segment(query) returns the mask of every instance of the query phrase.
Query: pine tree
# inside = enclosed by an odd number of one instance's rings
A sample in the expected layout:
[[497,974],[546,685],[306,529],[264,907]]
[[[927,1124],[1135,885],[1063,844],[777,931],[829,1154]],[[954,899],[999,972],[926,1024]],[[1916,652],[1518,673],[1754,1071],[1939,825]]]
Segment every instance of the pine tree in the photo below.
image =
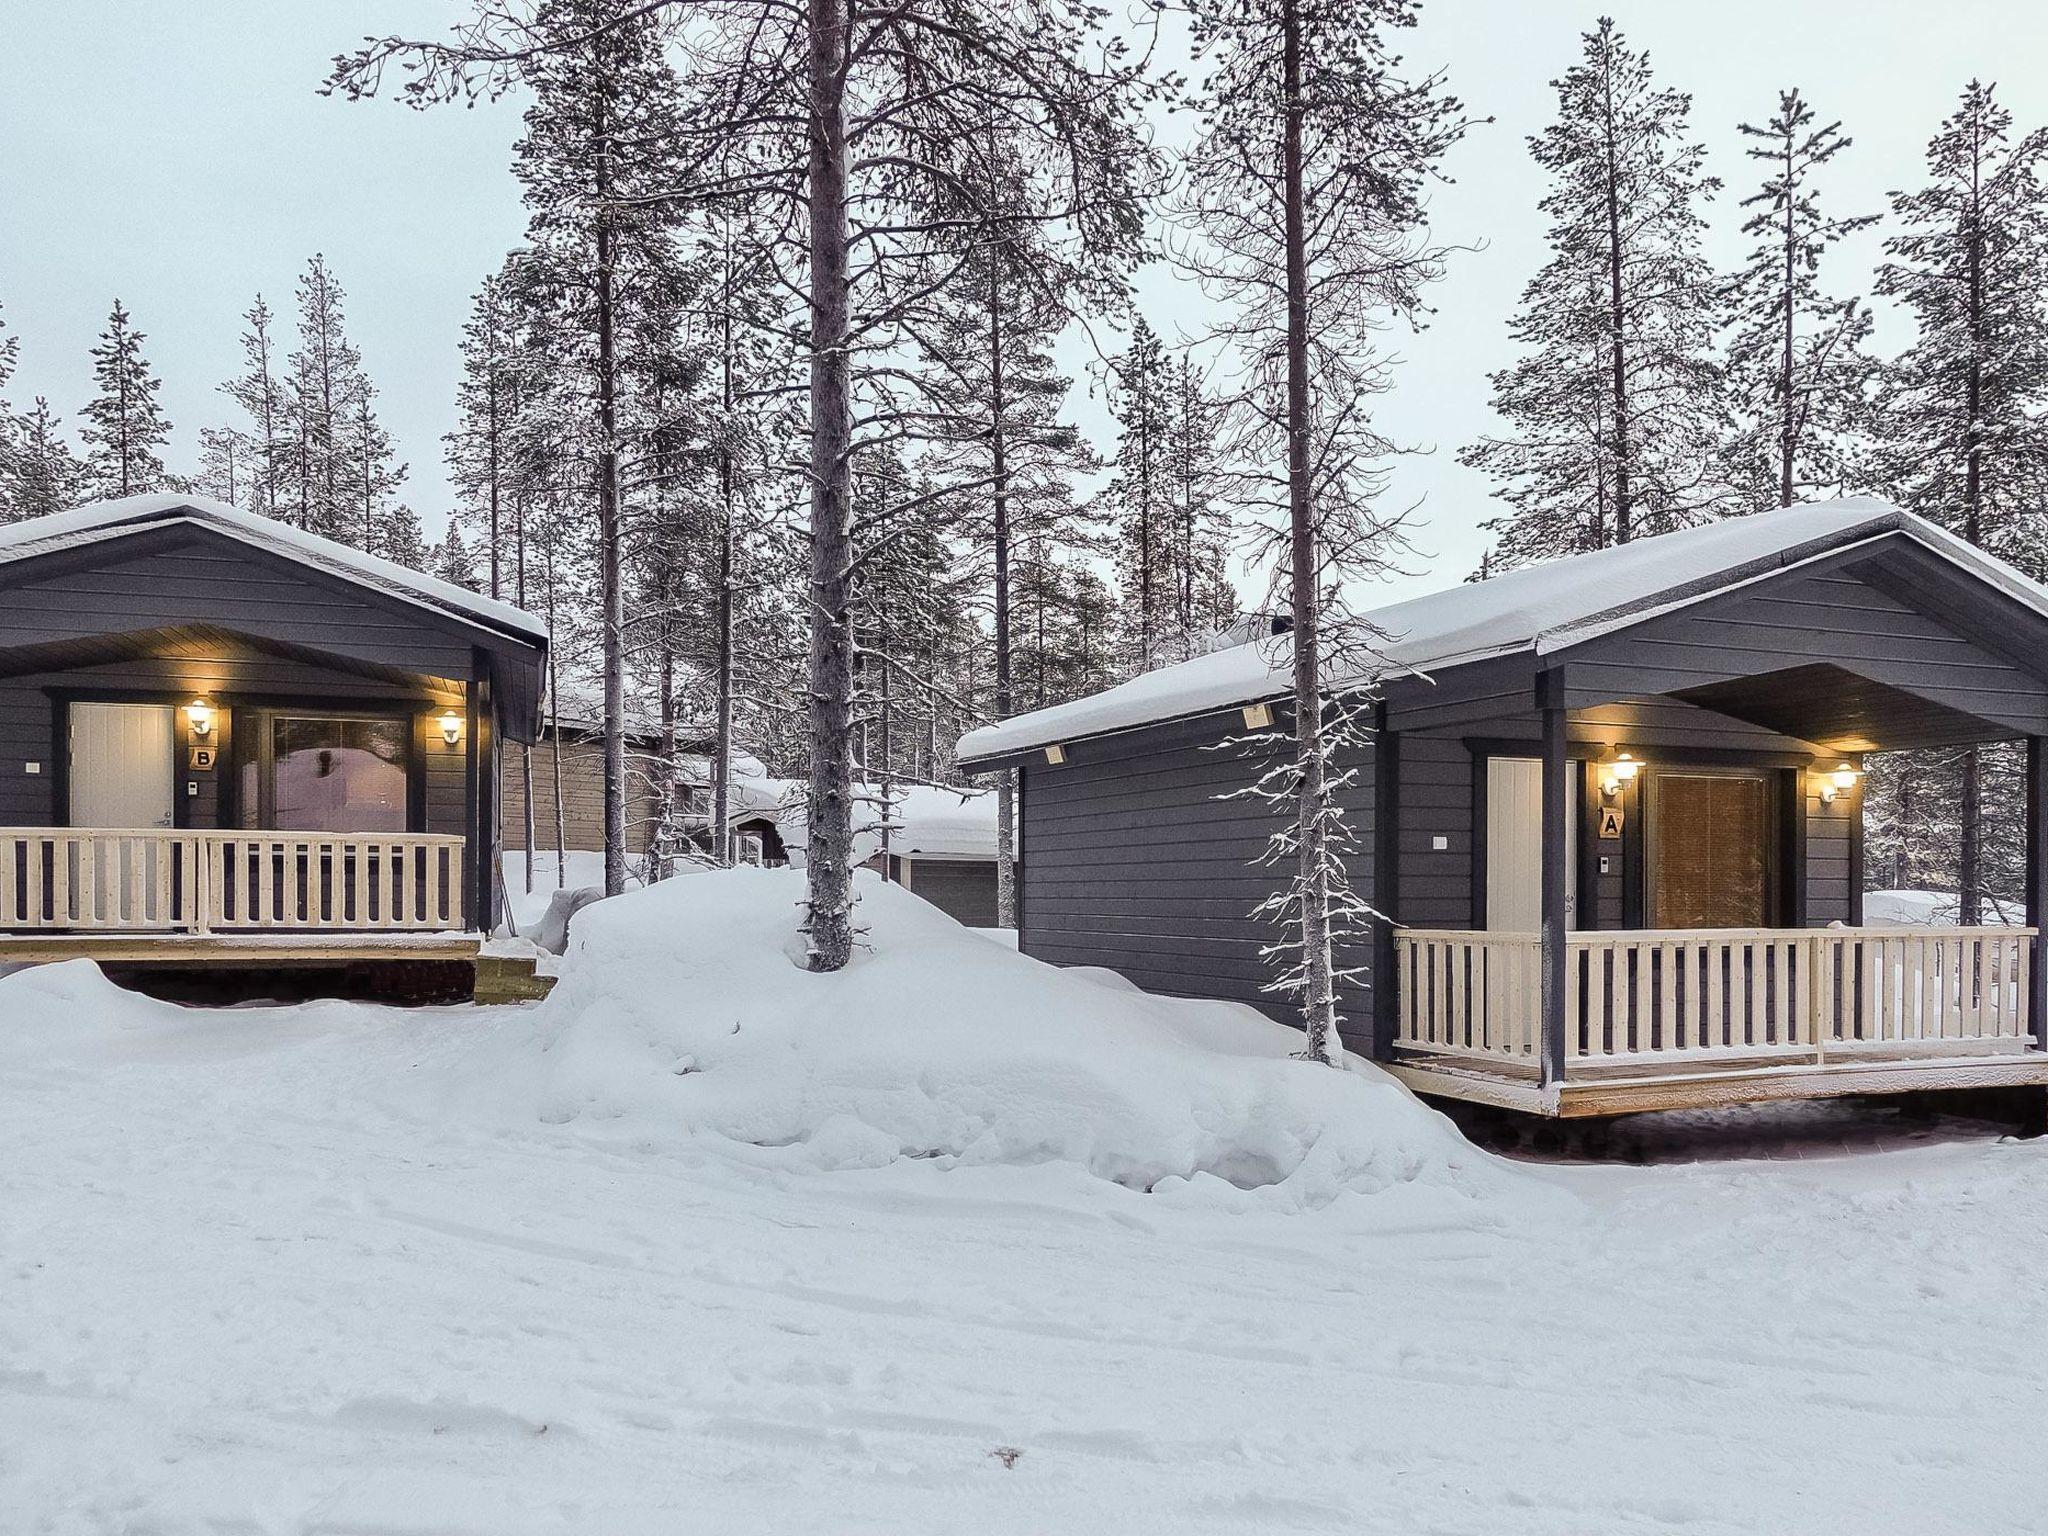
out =
[[[671,50],[685,65],[675,134],[617,136],[615,153],[591,157],[603,174],[578,188],[583,206],[625,212],[749,201],[756,240],[802,297],[802,314],[789,322],[809,365],[809,575],[802,610],[810,630],[809,674],[800,692],[809,718],[805,927],[811,969],[836,972],[850,960],[854,939],[852,771],[857,698],[853,608],[860,571],[898,509],[876,505],[862,524],[851,490],[858,455],[913,434],[919,413],[906,397],[901,360],[914,327],[930,316],[947,273],[992,227],[1035,223],[1087,249],[1130,251],[1141,233],[1135,182],[1149,162],[1135,135],[1137,65],[1094,32],[1099,14],[1083,0],[1017,0],[1002,7],[915,0],[873,13],[833,0],[798,8],[752,0],[704,8],[653,0],[608,16],[611,25],[551,36],[533,24],[546,6],[481,4],[452,45],[383,39],[338,62],[332,83],[351,96],[373,93],[392,61],[406,67],[404,91],[418,102],[460,99],[550,66],[641,23],[674,31]],[[962,189],[985,184],[980,164],[995,138],[1025,170],[1019,200],[992,219],[987,209],[962,210]],[[630,200],[616,178],[678,149],[696,156],[677,179]],[[606,365],[600,367],[600,454],[616,457]],[[596,270],[612,270],[606,240],[598,239]],[[607,665],[608,714],[616,667]]]
[[359,375],[350,391],[351,403],[338,446],[350,508],[350,541],[369,553],[387,554],[394,519],[400,512],[399,492],[408,467],[396,461],[394,445],[374,412],[375,390],[366,376]]
[[[1901,505],[2002,557],[2037,579],[2048,574],[2043,504],[2048,475],[2048,129],[2013,139],[2011,117],[1989,86],[1973,80],[1927,148],[1928,185],[1890,196],[1898,231],[1888,239],[1877,291],[1901,302],[1918,322],[1916,340],[1889,368],[1884,382],[1877,476]],[[1960,761],[1958,879],[1963,923],[1977,923],[1987,885],[1984,785],[1986,754],[1970,748]],[[1992,840],[2010,841],[2010,829],[2000,829]]]
[[45,398],[38,396],[32,409],[18,419],[0,492],[0,520],[15,521],[66,510],[78,504],[84,493],[84,471],[57,429],[58,423]]
[[1428,239],[1424,189],[1466,127],[1461,107],[1434,75],[1407,76],[1392,45],[1418,18],[1417,0],[1198,0],[1192,9],[1197,54],[1208,66],[1184,212],[1211,251],[1198,268],[1210,292],[1229,305],[1229,330],[1246,374],[1228,441],[1246,514],[1265,521],[1265,548],[1293,621],[1284,645],[1292,687],[1291,738],[1272,730],[1246,745],[1263,767],[1250,794],[1279,818],[1267,855],[1290,870],[1285,888],[1257,909],[1282,931],[1267,953],[1280,961],[1272,989],[1299,1000],[1307,1059],[1329,1064],[1342,1054],[1338,986],[1351,970],[1343,961],[1372,918],[1349,884],[1346,855],[1355,844],[1337,792],[1349,773],[1335,765],[1359,733],[1360,678],[1372,675],[1367,627],[1343,606],[1346,588],[1386,567],[1393,519],[1378,509],[1390,445],[1370,420],[1370,400],[1389,386],[1387,363],[1374,344],[1380,327],[1422,314],[1422,286],[1441,270],[1442,254]]
[[1232,533],[1217,447],[1222,413],[1199,379],[1192,359],[1184,354],[1174,376],[1165,444],[1166,469],[1175,511],[1168,563],[1172,574],[1174,649],[1179,658],[1195,655],[1203,642],[1237,618],[1238,600],[1227,569]]
[[141,351],[146,336],[133,328],[129,314],[117,299],[98,345],[91,350],[98,393],[82,412],[89,494],[107,499],[165,489],[167,477],[158,451],[169,438],[170,427],[155,397],[160,386]]
[[1793,504],[1818,492],[1843,489],[1866,421],[1874,364],[1864,350],[1872,324],[1870,309],[1858,298],[1838,299],[1822,291],[1818,272],[1828,252],[1838,241],[1877,222],[1874,215],[1832,219],[1821,212],[1814,176],[1851,143],[1835,121],[1815,128],[1813,109],[1796,90],[1781,92],[1778,113],[1762,126],[1742,123],[1749,157],[1766,168],[1762,187],[1741,203],[1754,211],[1742,227],[1757,243],[1730,288],[1727,319],[1730,336],[1725,364],[1730,406],[1738,427],[1728,449],[1729,477],[1743,512]]
[[346,335],[343,307],[345,293],[318,253],[310,261],[297,286],[298,346],[289,359],[288,395],[292,416],[291,517],[301,528],[349,543],[360,540],[360,524],[355,514],[344,443],[358,391],[364,387],[360,355]]
[[427,571],[430,557],[421,521],[417,513],[408,503],[399,502],[388,510],[383,526],[382,544],[379,552],[383,557],[416,570]]
[[14,462],[15,455],[19,451],[18,428],[14,413],[4,393],[18,363],[19,338],[14,336],[0,336],[0,521],[12,520],[22,515],[8,500],[10,486],[17,472]]
[[1116,365],[1111,409],[1120,430],[1114,477],[1104,496],[1115,533],[1117,567],[1125,616],[1129,671],[1142,673],[1170,657],[1163,643],[1173,628],[1175,589],[1171,559],[1177,521],[1167,459],[1172,410],[1173,371],[1158,336],[1140,315],[1134,322],[1130,343]]
[[246,328],[241,337],[244,362],[243,372],[221,385],[221,390],[245,412],[249,423],[241,434],[249,446],[248,507],[262,515],[276,519],[284,515],[279,498],[294,458],[292,399],[285,379],[280,376],[271,332],[273,317],[260,293],[244,316]]
[[199,439],[201,454],[199,472],[191,484],[196,492],[239,507],[252,492],[253,446],[242,434],[230,428],[201,428]]
[[1700,250],[1703,205],[1720,186],[1704,169],[1704,150],[1688,136],[1689,95],[1655,86],[1646,54],[1630,49],[1608,17],[1583,38],[1583,60],[1556,81],[1559,116],[1529,147],[1552,184],[1539,206],[1549,218],[1549,260],[1528,286],[1509,333],[1526,349],[1521,361],[1493,375],[1493,408],[1507,430],[1466,447],[1460,460],[1490,475],[1511,511],[1493,520],[1495,568],[1613,544],[1695,523],[1716,513],[1725,497],[1716,470],[1720,415],[1718,371],[1711,356],[1718,288]]
[[446,582],[471,590],[477,587],[475,562],[458,524],[451,523],[443,540],[430,554],[431,574]]

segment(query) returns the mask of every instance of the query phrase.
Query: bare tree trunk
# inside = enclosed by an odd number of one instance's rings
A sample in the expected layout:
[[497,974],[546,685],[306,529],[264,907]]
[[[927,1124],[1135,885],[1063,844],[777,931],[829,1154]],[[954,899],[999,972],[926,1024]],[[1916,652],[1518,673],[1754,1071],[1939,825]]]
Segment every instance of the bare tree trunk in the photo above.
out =
[[808,0],[810,146],[808,168],[810,287],[810,604],[809,717],[811,745],[806,859],[809,967],[830,973],[846,966],[852,949],[851,784],[853,657],[850,609],[852,567],[850,310],[843,69],[848,27],[846,0]]
[[[1014,709],[1011,642],[1009,489],[1006,429],[1006,388],[1000,256],[991,251],[987,299],[990,376],[990,438],[994,558],[995,714],[998,720],[1008,718]],[[1014,771],[1004,769],[996,778],[996,822],[997,925],[1004,928],[1016,927],[1015,869],[1012,824],[1015,784]]]
[[733,861],[730,830],[734,659],[734,596],[736,527],[735,470],[730,436],[732,411],[735,403],[732,304],[734,299],[729,226],[725,231],[724,266],[725,279],[721,323],[721,400],[725,416],[725,434],[720,453],[721,534],[719,587],[716,616],[716,723],[713,761],[710,845],[713,859],[721,867],[730,867]]
[[594,180],[596,207],[596,314],[598,357],[599,454],[598,459],[603,669],[604,892],[610,897],[624,892],[626,879],[624,679],[624,609],[621,558],[622,535],[616,428],[616,365],[613,231],[611,227],[611,149],[604,91],[603,41],[594,44],[594,63],[597,73]]
[[566,888],[566,817],[560,713],[558,650],[556,643],[556,578],[553,548],[550,544],[546,550],[546,576],[548,592],[548,624],[550,641],[548,658],[549,734],[552,757],[552,783],[556,888]]
[[1616,544],[1629,542],[1634,534],[1629,472],[1629,400],[1624,333],[1626,309],[1620,225],[1621,221],[1612,84],[1612,55],[1603,60],[1603,79],[1606,182],[1605,199],[1608,228],[1607,277],[1612,356],[1611,370],[1614,446],[1614,530]]
[[1311,484],[1308,283],[1303,175],[1302,26],[1298,0],[1283,0],[1284,145],[1283,174],[1286,305],[1286,382],[1293,672],[1296,738],[1298,868],[1296,874],[1304,989],[1302,1001],[1307,1060],[1332,1064],[1339,1049],[1330,916],[1331,892],[1323,751],[1319,643],[1318,564]]
[[1780,370],[1780,469],[1779,506],[1790,507],[1796,496],[1795,472],[1796,414],[1793,387],[1795,364],[1794,292],[1796,283],[1795,172],[1793,136],[1789,129],[1786,135],[1784,169],[1785,187],[1782,343]]
[[[531,744],[521,744],[524,870],[526,894],[532,895],[535,887],[535,851],[536,831]],[[515,499],[515,589],[517,605],[523,610],[527,601],[525,550],[525,504],[523,495]],[[552,635],[549,648],[552,654]]]
[[[1988,349],[1983,320],[1984,253],[1976,190],[1973,183],[1971,228],[1967,250],[1967,302],[1971,351],[1968,367],[1964,442],[1966,466],[1964,536],[1968,542],[1981,547],[1983,536],[1983,446],[1980,434],[1984,357]],[[1959,921],[1972,926],[1981,920],[1981,784],[1979,747],[1971,745],[1963,757],[1960,800]]]

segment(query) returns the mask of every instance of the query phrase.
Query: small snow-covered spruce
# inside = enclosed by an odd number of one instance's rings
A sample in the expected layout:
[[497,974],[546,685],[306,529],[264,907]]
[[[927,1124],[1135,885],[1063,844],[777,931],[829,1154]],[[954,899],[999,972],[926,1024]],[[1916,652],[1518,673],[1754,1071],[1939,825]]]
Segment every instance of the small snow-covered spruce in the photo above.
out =
[[1795,89],[1781,93],[1777,113],[1763,126],[1741,123],[1748,157],[1764,167],[1763,185],[1741,203],[1753,212],[1741,228],[1756,241],[1744,266],[1729,285],[1725,320],[1729,335],[1724,366],[1735,433],[1726,449],[1727,473],[1741,512],[1780,507],[1846,488],[1867,422],[1876,363],[1865,350],[1873,319],[1861,297],[1836,298],[1823,291],[1818,274],[1834,245],[1876,222],[1876,215],[1831,218],[1821,211],[1815,176],[1850,142],[1835,121],[1816,127],[1812,106]]
[[1583,58],[1555,82],[1559,115],[1528,146],[1552,182],[1538,207],[1548,217],[1550,258],[1527,286],[1509,332],[1525,351],[1520,360],[1491,376],[1493,409],[1507,427],[1464,448],[1459,460],[1491,477],[1510,510],[1487,525],[1497,539],[1489,564],[1496,572],[1543,557],[1599,548],[1697,523],[1716,514],[1725,499],[1719,476],[1719,375],[1712,352],[1719,287],[1700,249],[1703,205],[1718,188],[1688,127],[1690,96],[1655,85],[1647,55],[1630,47],[1608,17],[1583,37]]
[[1279,983],[1300,1000],[1308,1059],[1329,1063],[1340,1058],[1338,939],[1364,913],[1346,884],[1338,757],[1359,728],[1357,680],[1371,677],[1372,631],[1345,605],[1345,590],[1385,570],[1398,551],[1400,514],[1381,507],[1392,444],[1371,422],[1370,404],[1389,387],[1391,366],[1378,342],[1382,329],[1424,317],[1423,288],[1440,272],[1445,252],[1429,238],[1424,191],[1469,122],[1438,74],[1410,74],[1393,48],[1396,34],[1417,22],[1417,0],[1197,0],[1191,9],[1198,62],[1208,71],[1198,99],[1202,117],[1178,214],[1192,240],[1182,256],[1226,314],[1221,336],[1237,355],[1241,382],[1228,400],[1222,452],[1234,470],[1228,496],[1256,526],[1291,628],[1272,645],[1289,657],[1293,761],[1265,786],[1292,800],[1291,819],[1275,833],[1270,853],[1290,869],[1288,888],[1261,909],[1288,922],[1290,960]]
[[135,329],[125,307],[116,299],[98,345],[91,349],[97,395],[81,410],[82,436],[87,446],[85,469],[88,494],[109,499],[165,489],[169,480],[158,451],[168,440],[171,428],[156,398],[161,382],[152,372],[141,350],[147,336]]
[[0,520],[16,521],[69,509],[82,500],[83,468],[58,430],[58,421],[45,398],[38,396],[32,408],[17,419],[4,463],[0,463]]
[[[2048,538],[2044,538],[2041,488],[2048,474],[2048,225],[2048,128],[2013,136],[2012,118],[1990,86],[1973,80],[1927,148],[1928,181],[1921,189],[1892,193],[1891,209],[1900,230],[1885,242],[1890,261],[1880,269],[1877,291],[1904,304],[1917,321],[1916,339],[1885,371],[1874,478],[1899,504],[2018,566],[2036,580],[2048,575]],[[2012,771],[2012,751],[1970,747],[1960,753],[1958,781],[1960,919],[1967,925],[1979,921],[1989,882],[1984,808],[1987,760],[1997,758],[2000,775]]]
[[242,475],[245,505],[251,510],[274,519],[287,515],[280,498],[293,460],[294,423],[291,393],[280,369],[272,333],[273,315],[260,293],[243,317],[245,325],[241,338],[244,369],[219,387],[243,411],[247,421],[237,434],[247,443],[247,464]]
[[302,528],[347,543],[360,543],[359,525],[353,516],[344,443],[346,427],[358,393],[367,387],[359,351],[347,336],[343,307],[346,293],[318,252],[309,261],[297,285],[297,346],[288,359],[287,396],[292,416],[292,453],[288,465],[288,516]]

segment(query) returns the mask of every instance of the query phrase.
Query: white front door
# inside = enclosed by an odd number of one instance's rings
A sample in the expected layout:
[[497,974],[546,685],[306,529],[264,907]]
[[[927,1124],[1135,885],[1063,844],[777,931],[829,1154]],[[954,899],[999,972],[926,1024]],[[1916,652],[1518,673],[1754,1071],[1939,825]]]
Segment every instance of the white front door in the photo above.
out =
[[[1488,757],[1486,764],[1486,929],[1493,932],[1530,934],[1541,930],[1542,819],[1541,762],[1534,758]],[[1577,819],[1568,800],[1567,811],[1566,885],[1568,926],[1576,927],[1576,857]],[[1567,773],[1568,787],[1574,775]]]
[[174,820],[174,708],[167,705],[74,703],[69,707],[70,741],[68,788],[70,826],[139,829],[170,828]]

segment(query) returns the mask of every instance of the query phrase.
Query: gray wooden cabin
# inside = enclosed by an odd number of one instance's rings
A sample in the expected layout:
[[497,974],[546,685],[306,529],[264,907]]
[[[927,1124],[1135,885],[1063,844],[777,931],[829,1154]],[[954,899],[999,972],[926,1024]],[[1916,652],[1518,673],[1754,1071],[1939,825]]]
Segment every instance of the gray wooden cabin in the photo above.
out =
[[546,645],[545,627],[509,606],[204,498],[160,495],[102,504],[0,529],[0,961],[88,954],[121,962],[257,951],[266,956],[427,954],[434,938],[490,928],[497,908],[497,792],[500,742],[534,740]]
[[[1385,919],[1344,963],[1356,971],[1343,996],[1346,1041],[1424,1092],[1557,1116],[1835,1094],[2048,1083],[2040,972],[2048,753],[2048,590],[1933,527],[1875,501],[1814,504],[1578,556],[1386,608],[1370,740],[1349,754],[1343,799],[1360,843],[1349,865],[1355,887]],[[1258,862],[1274,821],[1260,803],[1234,797],[1269,759],[1241,742],[1264,728],[1291,735],[1284,641],[1215,652],[1080,701],[1008,720],[964,737],[959,756],[971,772],[1016,769],[1021,803],[1021,950],[1053,963],[1110,966],[1151,991],[1242,1000],[1286,1018],[1259,952],[1274,932],[1248,914],[1279,878]],[[2027,926],[1877,929],[1863,926],[1861,762],[1865,752],[2011,740],[2027,744]]]

